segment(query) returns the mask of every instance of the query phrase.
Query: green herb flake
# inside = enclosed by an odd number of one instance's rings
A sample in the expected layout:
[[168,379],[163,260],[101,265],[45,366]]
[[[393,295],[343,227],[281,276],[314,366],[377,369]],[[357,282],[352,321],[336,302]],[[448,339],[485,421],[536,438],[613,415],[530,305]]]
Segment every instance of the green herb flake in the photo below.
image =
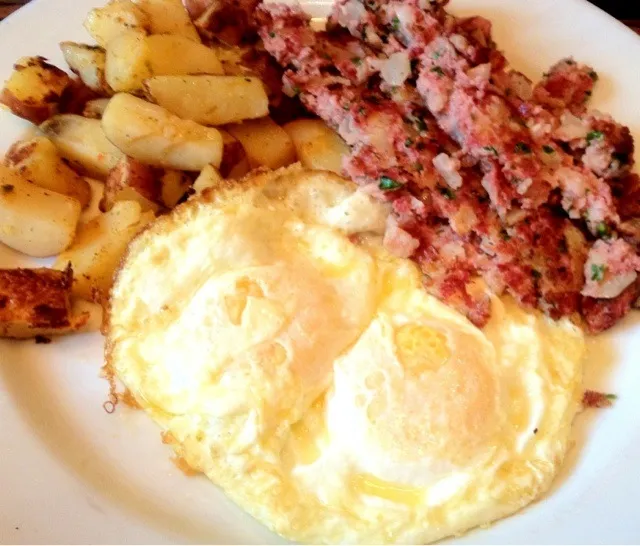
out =
[[294,96],[298,96],[301,92],[301,90],[298,86],[294,86],[292,90],[294,94]]
[[348,111],[350,109],[351,105],[347,103],[348,104],[343,104],[342,106],[343,110]]
[[410,147],[412,146],[414,142],[412,138],[407,138],[405,141],[405,147]]
[[438,190],[446,199],[450,200],[454,200],[455,198],[455,192],[449,188],[447,187],[442,186],[438,186]]
[[613,401],[618,399],[618,397],[616,394],[608,393],[610,394],[605,394],[605,398],[608,400],[609,400]]
[[512,238],[511,237],[504,227],[500,232],[500,236],[504,241],[508,241]]
[[597,225],[596,229],[596,233],[598,237],[605,238],[609,237],[611,233],[609,227],[605,222],[601,222]]
[[12,193],[15,189],[14,185],[10,184],[3,184],[1,187],[2,192],[6,194],[11,193]]
[[416,162],[414,165],[414,167],[417,172],[421,172],[424,170],[424,166],[419,162]]
[[545,154],[551,154],[555,153],[555,149],[551,146],[547,145],[543,145],[542,148]]
[[588,133],[586,137],[587,143],[591,144],[592,141],[597,140],[601,140],[604,136],[602,132],[600,131],[595,130]]
[[351,62],[356,66],[360,66],[362,63],[363,62],[361,58],[359,57],[353,57],[352,59],[351,57]]
[[427,126],[424,120],[420,118],[415,118],[414,123],[416,128],[420,133],[428,131],[427,130]]
[[495,147],[491,146],[484,146],[483,149],[485,151],[493,154],[496,156],[498,156],[499,155],[497,150]]
[[440,77],[443,77],[445,74],[443,70],[440,66],[436,66],[432,68],[431,68],[430,72],[435,73]]
[[268,33],[269,37],[271,38],[275,38],[276,34],[272,31]]
[[391,24],[392,22],[392,29],[395,31],[399,30],[400,26],[400,21],[398,17],[396,16],[395,15],[392,19]]
[[531,148],[524,142],[519,142],[515,145],[514,149],[516,153],[525,153],[527,154],[531,153]]
[[436,50],[431,54],[431,58],[435,60],[439,59],[442,55],[442,51],[440,50]]
[[600,282],[600,281],[604,280],[604,275],[606,270],[606,266],[602,264],[591,264],[591,280]]
[[588,74],[592,81],[598,81],[599,77],[597,73],[593,70],[588,73]]
[[381,176],[379,184],[379,188],[384,191],[394,191],[402,187],[403,185],[392,179],[386,176]]

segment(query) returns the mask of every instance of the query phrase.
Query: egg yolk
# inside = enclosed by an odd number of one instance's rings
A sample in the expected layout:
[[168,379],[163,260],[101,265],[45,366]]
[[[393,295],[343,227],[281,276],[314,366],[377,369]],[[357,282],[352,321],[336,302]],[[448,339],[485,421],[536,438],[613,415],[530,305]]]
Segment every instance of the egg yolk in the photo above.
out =
[[437,330],[418,324],[406,324],[397,329],[395,333],[395,341],[398,357],[406,372],[414,375],[418,375],[426,371],[436,371],[450,359],[451,355],[445,335]]

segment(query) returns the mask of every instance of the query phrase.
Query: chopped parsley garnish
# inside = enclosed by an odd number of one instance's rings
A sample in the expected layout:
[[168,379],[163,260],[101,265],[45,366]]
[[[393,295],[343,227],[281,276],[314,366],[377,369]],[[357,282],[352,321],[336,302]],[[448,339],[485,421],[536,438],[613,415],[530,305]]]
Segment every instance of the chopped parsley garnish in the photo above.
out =
[[437,75],[441,77],[445,75],[445,74],[443,70],[440,66],[436,66],[432,68],[431,68],[430,72],[436,73]]
[[294,86],[292,90],[294,94],[294,96],[298,96],[300,94],[301,90],[298,86]]
[[534,269],[532,269],[531,274],[534,279],[539,279],[543,276],[542,275],[538,270]]
[[595,82],[596,81],[598,81],[598,74],[594,71],[590,71],[588,74],[591,79]]
[[519,142],[515,145],[514,149],[516,153],[527,153],[525,154],[531,153],[531,148],[524,142]]
[[431,58],[435,60],[439,59],[442,55],[442,51],[440,50],[436,50],[431,54]]
[[606,268],[606,266],[605,265],[593,264],[591,266],[591,280],[596,281],[603,281]]
[[617,400],[618,396],[614,394],[608,393],[610,394],[605,394],[605,398],[608,400]]
[[428,129],[424,120],[420,118],[415,118],[414,123],[416,128],[420,133],[424,132]]
[[500,232],[500,236],[504,241],[508,241],[512,238],[511,237],[504,227]]
[[590,143],[595,140],[601,140],[604,136],[602,132],[600,131],[595,130],[588,133],[586,137],[587,143],[591,144]]
[[13,192],[15,188],[14,187],[12,184],[3,184],[1,187],[3,193],[9,193]]
[[351,105],[348,103],[342,105],[343,110],[348,111],[350,109]]
[[449,188],[447,187],[442,186],[438,186],[438,190],[446,199],[450,200],[454,200],[455,198],[455,192]]
[[492,146],[485,146],[484,145],[483,150],[498,156],[498,152],[496,148]]
[[358,111],[360,113],[358,114],[364,115],[366,113],[366,109],[364,107],[360,107]]
[[379,184],[379,188],[384,191],[393,191],[399,189],[403,185],[392,179],[386,176],[381,176]]
[[406,147],[410,147],[412,146],[414,142],[412,138],[407,138],[404,143]]
[[351,57],[351,62],[356,66],[360,66],[362,63],[362,59],[359,57],[353,57],[352,59]]
[[269,37],[273,38],[277,35],[272,31],[268,33]]
[[555,149],[551,146],[547,145],[543,145],[542,148],[545,154],[551,154],[555,153]]
[[604,222],[600,222],[597,226],[596,229],[596,233],[599,237],[604,238],[610,236],[610,229],[608,225]]
[[400,26],[400,21],[398,17],[396,16],[395,15],[392,19],[392,29],[395,31],[399,30]]
[[415,169],[417,172],[421,172],[423,171],[424,167],[420,162],[416,162],[414,165]]

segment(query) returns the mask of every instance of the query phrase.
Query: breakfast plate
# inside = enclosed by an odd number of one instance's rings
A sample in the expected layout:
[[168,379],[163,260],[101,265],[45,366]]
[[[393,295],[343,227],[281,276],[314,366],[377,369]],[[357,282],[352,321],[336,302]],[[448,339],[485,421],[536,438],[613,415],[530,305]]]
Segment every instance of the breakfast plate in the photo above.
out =
[[[0,447],[0,543],[282,543],[281,539],[241,511],[204,477],[186,475],[171,461],[172,451],[158,442],[158,429],[141,413],[120,406],[115,413],[107,413],[102,405],[108,398],[108,383],[99,377],[103,358],[102,336],[94,333],[59,338],[43,346],[32,341],[0,341],[0,402],[3,437]],[[636,463],[640,456],[640,430],[636,417],[640,409],[635,386],[640,384],[640,368],[636,362],[640,349],[640,317],[634,312],[611,331],[587,340],[585,387],[619,396],[611,410],[587,410],[578,417],[573,433],[575,443],[551,491],[542,500],[517,515],[455,540],[459,543],[632,543],[640,536],[635,503],[640,484]],[[572,56],[595,67],[601,77],[592,104],[628,125],[636,138],[640,137],[640,113],[635,102],[640,92],[640,75],[633,65],[640,56],[640,40],[626,28],[581,0],[522,2],[515,0],[453,0],[449,9],[456,14],[482,14],[494,23],[495,38],[515,67],[534,78],[562,56]],[[0,75],[4,80],[17,56],[43,54],[56,65],[64,66],[57,44],[64,40],[88,41],[81,24],[89,8],[103,4],[101,0],[77,0],[72,4],[57,0],[36,0],[0,25]],[[4,150],[28,128],[26,124],[1,109],[0,149]],[[0,268],[36,264],[3,247],[0,251]],[[328,7],[324,1],[310,1],[304,5],[314,16],[323,17]]]

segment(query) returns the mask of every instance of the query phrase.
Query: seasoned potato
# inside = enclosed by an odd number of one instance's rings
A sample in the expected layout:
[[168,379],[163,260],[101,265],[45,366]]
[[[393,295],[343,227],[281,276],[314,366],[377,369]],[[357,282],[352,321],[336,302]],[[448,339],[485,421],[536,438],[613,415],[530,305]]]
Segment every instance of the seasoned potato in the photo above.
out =
[[110,96],[114,92],[107,83],[105,71],[106,63],[106,54],[104,49],[98,46],[92,46],[70,42],[62,42],[60,45],[65,60],[71,69],[88,88],[103,96]]
[[18,338],[22,339],[38,336],[52,336],[100,329],[102,315],[101,308],[80,300],[74,302],[70,299],[72,283],[72,269],[69,267],[63,271],[45,268],[27,269],[20,268],[0,270],[0,337]]
[[91,190],[87,181],[70,168],[61,158],[54,144],[45,137],[37,137],[30,140],[17,142],[8,150],[5,159],[5,164],[15,170],[27,180],[43,188],[77,199],[84,209],[89,203],[91,198]]
[[55,145],[61,155],[86,173],[99,179],[104,180],[111,169],[115,167],[124,154],[106,138],[100,120],[84,118],[78,115],[67,114],[55,116],[40,126],[43,132]]
[[209,163],[219,166],[222,158],[223,144],[222,137],[216,129],[205,127],[189,120],[184,120],[172,114],[163,108],[128,94],[120,93],[112,98],[102,117],[102,126],[108,139],[127,155],[150,165],[172,169],[192,171],[199,171]]
[[225,44],[234,45],[240,44],[245,37],[249,37],[254,30],[247,15],[247,11],[236,3],[223,0],[212,0],[205,2],[186,0],[185,4],[194,20],[194,24],[200,35],[210,40],[215,39]]
[[162,174],[161,181],[161,197],[162,203],[168,208],[174,208],[193,185],[193,180],[187,173],[174,170],[167,170]]
[[105,47],[108,43],[122,34],[133,31],[146,34],[150,29],[150,23],[149,18],[145,12],[129,0],[114,0],[102,7],[91,10],[85,20],[84,25],[89,34],[93,37],[100,46]]
[[167,34],[183,36],[195,42],[200,42],[200,38],[181,0],[134,0],[138,7],[145,12],[149,18],[152,34]]
[[208,188],[214,188],[220,185],[224,180],[217,169],[212,165],[206,165],[192,186],[194,191],[191,198],[195,198],[203,193],[203,191]]
[[129,157],[124,157],[109,174],[105,183],[103,198],[100,204],[101,211],[109,211],[117,201],[137,201],[141,206],[143,212],[150,210],[156,213],[160,207],[161,195],[161,181],[157,172],[151,167]]
[[332,171],[338,174],[342,173],[342,161],[349,153],[349,148],[339,135],[332,130],[322,120],[308,120],[302,119],[290,122],[283,126],[284,130],[289,134],[296,149],[297,155],[302,165],[306,168]]
[[108,104],[109,100],[108,98],[97,99],[91,100],[86,103],[82,113],[83,117],[95,119],[101,119],[102,115]]
[[0,164],[0,242],[29,256],[40,257],[55,255],[67,248],[73,240],[81,211],[80,201],[61,194],[44,189],[30,182],[8,167]]
[[246,153],[251,169],[262,166],[275,169],[288,165],[296,161],[296,151],[291,139],[285,130],[268,117],[227,126],[226,129],[229,133],[240,141]]
[[158,35],[146,36],[134,33],[128,33],[117,38],[108,44],[106,56],[106,80],[115,91],[132,92],[142,90],[144,81],[152,76],[200,74],[223,74],[222,65],[214,50],[181,36],[169,35]]
[[38,124],[57,113],[62,95],[70,82],[70,78],[65,72],[50,64],[43,57],[23,57],[14,66],[14,70],[6,82],[0,97],[0,102],[8,107],[16,115]]
[[146,94],[156,103],[184,119],[189,119],[205,125],[222,125],[239,121],[264,117],[269,113],[268,97],[261,81],[257,78],[240,76],[191,75],[193,76],[156,76],[145,81]]
[[[247,173],[250,169],[245,150],[239,140],[223,129],[218,129],[223,139],[223,157],[219,169],[220,173],[223,178],[229,177],[234,178],[239,178],[238,174],[242,171],[240,177]],[[236,176],[230,176],[233,171]],[[246,172],[244,170],[246,166]]]
[[112,283],[113,275],[130,240],[154,218],[153,212],[142,212],[140,204],[134,201],[120,201],[115,203],[112,209],[80,227],[73,245],[67,250],[58,256],[54,265],[56,269],[65,269],[70,262],[74,272],[74,281],[72,293],[76,296],[98,303],[105,303]]

